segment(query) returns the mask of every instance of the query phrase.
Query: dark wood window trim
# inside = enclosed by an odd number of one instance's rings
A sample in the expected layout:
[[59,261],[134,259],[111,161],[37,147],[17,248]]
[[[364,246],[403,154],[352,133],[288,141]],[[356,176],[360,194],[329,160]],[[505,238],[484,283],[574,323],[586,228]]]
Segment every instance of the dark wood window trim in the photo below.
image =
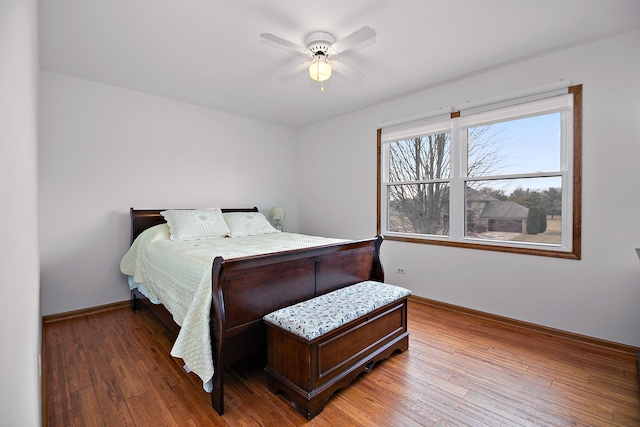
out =
[[[444,241],[432,239],[391,236],[385,236],[385,240],[455,247],[521,254],[577,260],[581,260],[581,252],[582,182],[582,85],[576,85],[568,88],[568,93],[573,94],[573,168],[572,233],[572,247],[570,252],[496,245],[488,245],[463,242]],[[381,168],[382,156],[382,129],[377,129],[377,233],[382,235],[381,203],[383,203],[381,191],[382,181],[382,172]]]

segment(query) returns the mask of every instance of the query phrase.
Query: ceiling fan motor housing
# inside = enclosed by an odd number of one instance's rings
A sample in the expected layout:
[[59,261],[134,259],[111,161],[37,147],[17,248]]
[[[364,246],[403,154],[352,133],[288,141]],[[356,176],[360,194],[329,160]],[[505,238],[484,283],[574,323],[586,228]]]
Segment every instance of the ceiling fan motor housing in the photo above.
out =
[[328,56],[331,45],[335,44],[335,39],[333,35],[327,32],[319,31],[320,32],[315,32],[308,35],[305,40],[307,48],[312,55],[316,56],[321,55]]

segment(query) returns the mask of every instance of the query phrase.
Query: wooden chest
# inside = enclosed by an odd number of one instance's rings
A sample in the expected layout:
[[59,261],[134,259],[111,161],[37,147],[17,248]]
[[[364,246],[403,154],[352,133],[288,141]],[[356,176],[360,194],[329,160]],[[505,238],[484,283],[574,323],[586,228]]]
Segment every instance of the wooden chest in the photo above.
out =
[[[407,293],[405,295],[342,324],[326,332],[321,331],[311,337],[299,332],[308,325],[304,311],[299,315],[295,310],[284,313],[280,320],[287,323],[285,327],[267,321],[267,364],[266,368],[267,386],[274,393],[281,391],[293,400],[298,411],[309,420],[322,411],[325,404],[334,392],[349,385],[360,373],[370,371],[375,363],[390,356],[397,351],[402,352],[408,348],[407,314]],[[316,304],[316,313],[322,313],[324,309],[331,311],[333,304],[331,299],[326,307]]]

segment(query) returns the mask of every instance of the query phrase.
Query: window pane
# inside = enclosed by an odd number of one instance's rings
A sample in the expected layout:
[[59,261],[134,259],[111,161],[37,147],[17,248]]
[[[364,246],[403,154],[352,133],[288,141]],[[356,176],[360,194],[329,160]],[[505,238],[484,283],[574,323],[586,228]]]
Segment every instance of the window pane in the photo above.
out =
[[559,171],[561,158],[561,113],[553,113],[475,127],[467,128],[468,148],[468,156],[467,176],[474,177],[528,173]]
[[392,142],[389,145],[389,182],[411,182],[438,179],[448,179],[450,175],[450,132],[447,132]]
[[446,181],[440,183],[397,185],[388,186],[389,193],[388,212],[388,230],[392,232],[398,232],[437,235],[449,235],[449,185]]
[[562,182],[561,177],[543,178],[513,179],[485,181],[471,181],[467,183],[465,200],[467,208],[466,229],[464,236],[488,240],[528,242],[559,245],[562,241],[561,217],[562,213]]

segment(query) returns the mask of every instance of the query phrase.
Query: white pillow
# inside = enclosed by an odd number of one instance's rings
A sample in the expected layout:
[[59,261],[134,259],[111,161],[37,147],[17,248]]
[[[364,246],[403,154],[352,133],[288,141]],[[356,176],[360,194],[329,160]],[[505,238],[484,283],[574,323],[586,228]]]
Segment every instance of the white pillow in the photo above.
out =
[[222,214],[231,232],[231,237],[237,237],[258,235],[272,233],[281,232],[272,226],[263,214],[258,212],[230,212]]
[[220,209],[213,209],[211,210],[172,210],[162,211],[161,214],[166,220],[170,230],[170,239],[173,241],[184,241],[211,238],[221,238],[230,235],[230,231],[223,217]]

